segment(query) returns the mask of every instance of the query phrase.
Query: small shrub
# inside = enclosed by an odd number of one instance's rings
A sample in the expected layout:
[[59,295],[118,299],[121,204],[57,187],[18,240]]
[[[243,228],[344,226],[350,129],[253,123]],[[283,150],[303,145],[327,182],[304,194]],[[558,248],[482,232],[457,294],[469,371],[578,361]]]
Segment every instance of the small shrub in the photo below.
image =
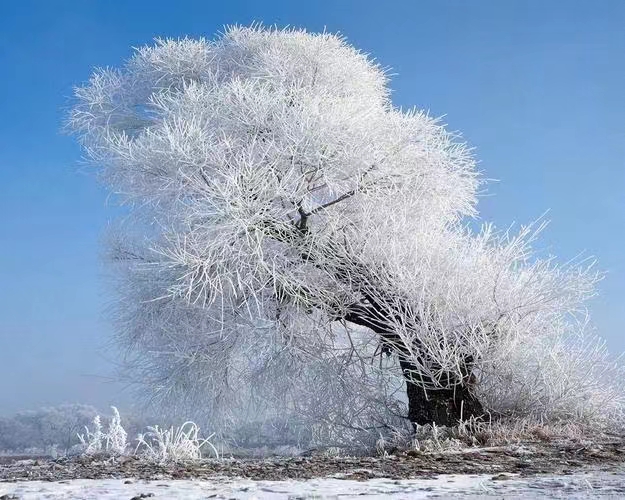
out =
[[202,458],[202,447],[208,445],[216,458],[219,458],[219,454],[216,448],[210,441],[214,434],[204,439],[199,439],[199,427],[195,423],[188,421],[178,427],[173,426],[168,429],[161,429],[158,425],[148,427],[148,432],[144,434],[139,434],[137,438],[138,443],[136,448],[135,453],[146,457],[151,460],[160,462],[171,461],[198,460]]
[[85,425],[86,434],[78,434],[78,437],[81,443],[84,447],[83,453],[87,455],[95,454],[103,451],[105,441],[100,416],[96,415],[94,418],[93,423],[94,428],[93,432]]
[[[178,427],[173,426],[168,429],[162,429],[157,425],[149,426],[147,433],[139,433],[136,439],[137,443],[133,454],[156,462],[198,460],[202,458],[202,447],[208,445],[215,457],[219,459],[219,454],[216,448],[210,441],[214,434],[204,439],[199,438],[199,425],[189,421]],[[113,414],[110,420],[106,431],[104,432],[100,416],[96,415],[93,421],[93,431],[85,427],[87,433],[78,435],[82,445],[82,453],[86,455],[93,455],[99,453],[104,453],[116,455],[123,455],[128,454],[127,433],[121,424],[121,418],[118,409],[112,406]]]

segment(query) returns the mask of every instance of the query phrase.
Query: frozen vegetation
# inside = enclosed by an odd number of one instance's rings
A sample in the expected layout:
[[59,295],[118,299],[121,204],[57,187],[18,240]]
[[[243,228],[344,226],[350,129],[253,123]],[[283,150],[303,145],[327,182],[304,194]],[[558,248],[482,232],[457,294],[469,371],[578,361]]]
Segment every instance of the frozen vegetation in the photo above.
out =
[[102,427],[100,416],[96,415],[93,420],[93,428],[85,427],[85,434],[77,435],[82,445],[79,449],[80,453],[87,455],[103,454],[108,455],[131,455],[138,456],[152,462],[159,463],[173,461],[194,461],[199,460],[203,457],[202,450],[205,446],[212,451],[214,458],[220,458],[217,449],[210,441],[213,435],[203,439],[200,438],[200,429],[194,422],[188,421],[177,427],[161,428],[157,425],[147,426],[147,432],[138,433],[135,441],[136,445],[128,442],[128,434],[121,424],[121,417],[117,408],[112,407],[113,414],[106,429]]
[[202,439],[199,426],[193,422],[188,421],[179,426],[174,425],[162,427],[154,424],[148,426],[149,419],[125,416],[123,420],[117,408],[112,407],[112,415],[102,417],[94,407],[80,404],[67,404],[59,406],[43,408],[36,411],[21,412],[11,417],[0,418],[0,454],[7,457],[16,456],[46,456],[54,458],[65,456],[89,455],[136,456],[156,463],[185,460],[197,460],[205,456],[218,457],[218,451],[211,442],[212,435]]
[[544,426],[590,433],[623,428],[625,372],[591,328],[585,305],[601,277],[590,260],[559,264],[554,257],[533,251],[545,221],[501,231],[486,223],[478,234],[469,230],[469,221],[478,215],[477,198],[484,184],[470,149],[437,120],[420,111],[399,109],[391,103],[388,74],[372,60],[333,34],[231,26],[215,40],[164,40],[138,50],[121,69],[98,69],[86,84],[75,89],[76,102],[68,121],[102,181],[130,211],[109,237],[109,262],[119,299],[113,311],[118,343],[125,354],[126,376],[162,407],[217,431],[217,439],[236,445],[356,446],[371,449],[388,442],[413,440],[420,428],[447,429],[475,440],[494,429]]
[[[5,457],[0,463],[0,498],[25,500],[39,498],[78,499],[139,498],[158,497],[189,499],[202,498],[281,499],[294,498],[424,498],[446,496],[463,497],[524,498],[583,498],[597,494],[618,496],[625,493],[625,470],[622,459],[625,448],[623,439],[606,441],[602,444],[586,440],[582,434],[566,429],[564,435],[556,434],[563,429],[544,426],[516,429],[517,445],[512,445],[515,436],[511,426],[481,428],[483,444],[500,439],[508,445],[496,447],[477,446],[478,432],[466,428],[471,422],[464,422],[454,429],[425,426],[412,434],[410,444],[379,439],[376,448],[377,456],[351,456],[336,448],[312,451],[295,450],[296,457],[266,457],[262,460],[234,458],[231,451],[219,453],[209,438],[201,439],[199,427],[191,422],[165,429],[153,425],[130,442],[119,412],[113,407],[111,417],[103,420],[97,414],[79,437],[81,445],[72,449],[80,455],[46,459],[38,456],[31,459]],[[521,444],[521,439],[531,435],[534,442]],[[473,447],[467,448],[467,439],[473,439]]]
[[[82,449],[79,435],[85,432],[85,427],[93,425],[94,419],[100,419],[98,409],[90,405],[78,404],[65,404],[57,406],[46,407],[35,410],[19,412],[11,416],[0,417],[0,454],[25,455],[60,455],[81,453]],[[123,426],[131,435],[135,435],[143,429],[152,421],[152,417],[146,418],[139,417],[135,414],[128,412],[123,418]],[[109,419],[105,417],[100,424],[108,425]]]

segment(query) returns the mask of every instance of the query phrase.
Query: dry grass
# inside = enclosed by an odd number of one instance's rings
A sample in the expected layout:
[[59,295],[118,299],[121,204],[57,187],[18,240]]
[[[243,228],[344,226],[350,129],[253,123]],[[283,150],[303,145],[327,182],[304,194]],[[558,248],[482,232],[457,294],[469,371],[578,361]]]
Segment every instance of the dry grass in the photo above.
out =
[[545,423],[531,418],[488,421],[472,418],[461,422],[458,426],[452,427],[429,425],[418,426],[414,433],[403,431],[396,431],[388,438],[380,437],[376,444],[377,453],[384,456],[393,451],[398,450],[424,452],[441,452],[448,451],[455,452],[472,448],[499,447],[537,443],[549,444],[576,443],[582,446],[588,446],[594,443],[601,443],[615,437],[624,437],[616,433],[600,432],[591,427],[569,422]]

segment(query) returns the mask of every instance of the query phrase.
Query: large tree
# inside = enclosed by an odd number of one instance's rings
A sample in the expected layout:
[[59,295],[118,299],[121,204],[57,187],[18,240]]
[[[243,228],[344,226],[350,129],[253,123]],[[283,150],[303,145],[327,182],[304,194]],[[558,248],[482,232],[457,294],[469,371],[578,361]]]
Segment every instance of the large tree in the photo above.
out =
[[[119,339],[135,356],[134,369],[155,392],[205,393],[214,407],[227,408],[243,393],[253,398],[262,390],[291,409],[311,414],[324,398],[337,406],[358,406],[368,412],[377,405],[414,424],[448,424],[489,411],[535,411],[545,414],[566,399],[563,412],[572,412],[570,386],[577,384],[577,398],[585,398],[584,376],[563,367],[569,358],[602,364],[603,354],[588,358],[595,344],[579,334],[583,300],[592,295],[597,275],[590,267],[556,266],[552,260],[531,257],[530,246],[539,227],[497,234],[489,225],[477,235],[466,229],[465,218],[475,216],[477,194],[481,183],[470,150],[436,120],[419,111],[399,109],[392,104],[385,71],[336,35],[233,27],[216,40],[169,40],[139,49],[121,70],[97,70],[87,85],[78,88],[70,122],[107,185],[131,208],[110,253],[122,276],[117,311]],[[388,374],[401,379],[405,397],[390,390]],[[396,401],[408,403],[403,416],[389,410]],[[356,418],[339,411],[346,426]]]

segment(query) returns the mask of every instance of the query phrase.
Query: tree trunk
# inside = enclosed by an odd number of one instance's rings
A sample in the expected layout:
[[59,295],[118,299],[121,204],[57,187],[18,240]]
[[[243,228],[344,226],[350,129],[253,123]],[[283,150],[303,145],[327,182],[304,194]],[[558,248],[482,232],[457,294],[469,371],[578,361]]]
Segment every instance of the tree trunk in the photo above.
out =
[[406,386],[408,401],[408,417],[414,429],[417,425],[433,424],[450,427],[458,424],[460,420],[472,417],[480,418],[484,412],[481,404],[464,383],[449,389],[428,390],[427,392],[412,381],[412,375],[413,371],[410,363],[406,361],[400,361],[406,382]]
[[[462,381],[448,384],[452,387],[448,389],[425,390],[414,382],[414,376],[418,371],[414,363],[410,361],[407,349],[401,338],[388,328],[388,323],[383,320],[380,306],[370,299],[367,305],[354,304],[343,319],[359,325],[368,327],[379,334],[384,345],[383,351],[392,352],[398,355],[401,369],[405,379],[408,402],[408,418],[414,429],[417,425],[434,424],[441,426],[455,426],[461,419],[480,418],[484,413],[483,406],[471,392],[470,385],[472,379],[471,368],[473,364],[473,358],[465,360],[466,373]],[[449,373],[447,381],[453,381],[455,377]],[[431,380],[422,380],[428,385],[434,385]]]
[[[462,381],[458,381],[449,389],[425,390],[413,382],[412,374],[417,372],[415,365],[408,358],[409,351],[402,340],[393,330],[394,320],[409,316],[415,317],[408,303],[399,304],[393,299],[386,300],[377,293],[376,279],[372,277],[365,266],[354,262],[346,255],[344,264],[335,265],[332,271],[338,280],[356,289],[362,294],[363,300],[353,304],[335,318],[366,327],[379,334],[385,351],[397,353],[407,386],[408,408],[408,418],[414,427],[418,425],[433,424],[440,426],[454,426],[462,419],[482,416],[484,412],[481,404],[470,391],[471,369],[474,360],[470,358],[465,360],[465,375]],[[280,241],[291,244],[298,242],[308,234],[307,222],[309,214],[305,213],[300,205],[299,210],[301,218],[291,232],[283,227],[274,228],[269,224],[270,235]],[[300,254],[303,260],[324,269],[319,263],[318,256],[304,249]],[[328,244],[327,253],[335,257],[342,253],[339,247]],[[302,287],[300,291],[308,296],[312,296]],[[454,379],[450,373],[449,380]]]

